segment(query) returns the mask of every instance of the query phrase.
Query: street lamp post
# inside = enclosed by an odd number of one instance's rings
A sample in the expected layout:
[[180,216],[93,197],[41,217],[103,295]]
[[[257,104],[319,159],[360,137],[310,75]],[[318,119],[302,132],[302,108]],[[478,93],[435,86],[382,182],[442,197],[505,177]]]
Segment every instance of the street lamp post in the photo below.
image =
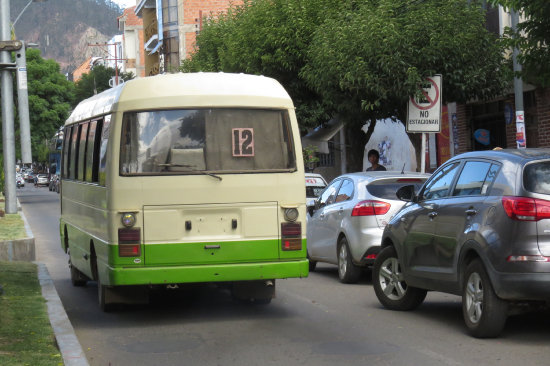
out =
[[[14,125],[13,102],[13,81],[11,71],[6,67],[2,67],[1,72],[2,122],[3,162],[5,189],[4,187],[5,199],[5,212],[9,214],[17,214],[15,176],[15,146]],[[10,7],[9,0],[0,0],[0,41],[9,41],[11,37],[10,27],[9,23],[10,19]],[[11,62],[11,52],[3,49],[0,52],[0,63],[8,66]]]
[[[28,99],[27,74],[26,61],[26,45],[23,41],[23,46],[16,54],[16,68],[17,84],[18,106],[20,129],[21,157],[23,166],[31,165],[32,161],[31,138]],[[12,24],[12,28],[15,34],[15,25],[29,6],[34,2],[44,2],[48,0],[30,0],[16,18]],[[33,46],[37,46],[34,43]]]

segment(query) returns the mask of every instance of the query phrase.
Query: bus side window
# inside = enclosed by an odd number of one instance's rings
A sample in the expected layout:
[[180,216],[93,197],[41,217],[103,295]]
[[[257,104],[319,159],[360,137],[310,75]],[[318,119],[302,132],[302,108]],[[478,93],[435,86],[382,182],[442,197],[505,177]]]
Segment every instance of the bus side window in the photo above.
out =
[[93,176],[94,166],[98,164],[95,158],[95,149],[97,144],[95,142],[96,133],[96,129],[98,120],[90,122],[88,132],[86,152],[85,181],[90,182],[97,181],[97,172],[96,175],[96,180],[93,179],[94,175]]
[[63,151],[63,162],[61,174],[62,174],[62,178],[68,178],[69,176],[70,157],[71,143],[71,133],[72,128],[70,126],[65,128],[64,134]]
[[85,123],[80,125],[80,131],[79,150],[78,155],[78,167],[77,169],[78,175],[77,179],[81,181],[85,181],[85,170],[87,162],[86,161],[86,145],[87,147],[86,141],[88,130],[89,123]]
[[100,185],[105,186],[106,184],[106,172],[107,156],[107,152],[109,133],[109,128],[111,117],[111,115],[106,115],[103,121],[102,128],[98,127],[99,132],[97,132],[97,136],[101,138],[99,143],[98,156],[98,180]]
[[70,156],[69,179],[76,179],[77,177],[78,148],[78,144],[79,140],[78,141],[80,126],[74,125],[72,129],[71,142]]

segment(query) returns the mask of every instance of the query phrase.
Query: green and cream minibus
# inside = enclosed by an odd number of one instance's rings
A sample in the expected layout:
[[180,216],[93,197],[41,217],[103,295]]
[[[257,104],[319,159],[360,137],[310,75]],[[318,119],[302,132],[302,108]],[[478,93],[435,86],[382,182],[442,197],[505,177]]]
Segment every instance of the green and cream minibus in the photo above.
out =
[[147,301],[149,289],[156,286],[171,286],[192,283],[223,283],[229,285],[236,299],[268,303],[274,295],[276,279],[307,276],[304,169],[298,127],[291,98],[276,80],[261,76],[220,73],[180,73],[135,79],[82,101],[65,123],[62,162],[60,235],[62,248],[68,253],[71,279],[74,286],[83,286],[89,281],[97,281],[100,308],[107,311],[113,303]]

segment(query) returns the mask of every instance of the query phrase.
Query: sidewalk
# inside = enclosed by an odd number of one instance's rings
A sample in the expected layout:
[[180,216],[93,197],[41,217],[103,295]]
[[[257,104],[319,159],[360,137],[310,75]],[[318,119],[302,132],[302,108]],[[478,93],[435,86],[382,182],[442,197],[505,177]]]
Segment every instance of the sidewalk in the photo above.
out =
[[37,275],[42,291],[42,295],[46,301],[47,309],[51,325],[55,335],[57,345],[63,358],[64,365],[69,366],[90,366],[78,340],[51,278],[45,264],[34,261],[35,257],[35,239],[18,200],[17,205],[19,213],[24,223],[27,237],[23,239],[0,242],[0,247],[5,249],[7,253],[7,260],[12,261],[21,261],[19,260],[32,261],[37,265]]

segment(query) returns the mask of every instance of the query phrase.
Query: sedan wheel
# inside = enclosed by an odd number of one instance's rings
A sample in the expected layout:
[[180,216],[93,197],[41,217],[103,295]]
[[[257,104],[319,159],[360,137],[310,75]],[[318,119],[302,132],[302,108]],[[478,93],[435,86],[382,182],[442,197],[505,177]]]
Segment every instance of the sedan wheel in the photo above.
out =
[[395,249],[392,245],[383,249],[378,255],[375,262],[372,274],[373,286],[377,297],[382,304],[387,308],[393,310],[411,310],[419,306],[425,299],[427,292],[426,290],[408,286],[405,281]]
[[496,296],[482,262],[478,258],[467,265],[464,277],[466,281],[463,288],[463,293],[462,306],[464,319],[471,335],[475,337],[482,338],[495,337],[499,335],[504,327],[506,321],[508,309],[508,303]]
[[351,255],[348,244],[347,240],[344,236],[340,241],[338,247],[338,270],[339,278],[342,283],[354,283],[358,282],[361,273],[361,269],[355,265],[352,261]]

